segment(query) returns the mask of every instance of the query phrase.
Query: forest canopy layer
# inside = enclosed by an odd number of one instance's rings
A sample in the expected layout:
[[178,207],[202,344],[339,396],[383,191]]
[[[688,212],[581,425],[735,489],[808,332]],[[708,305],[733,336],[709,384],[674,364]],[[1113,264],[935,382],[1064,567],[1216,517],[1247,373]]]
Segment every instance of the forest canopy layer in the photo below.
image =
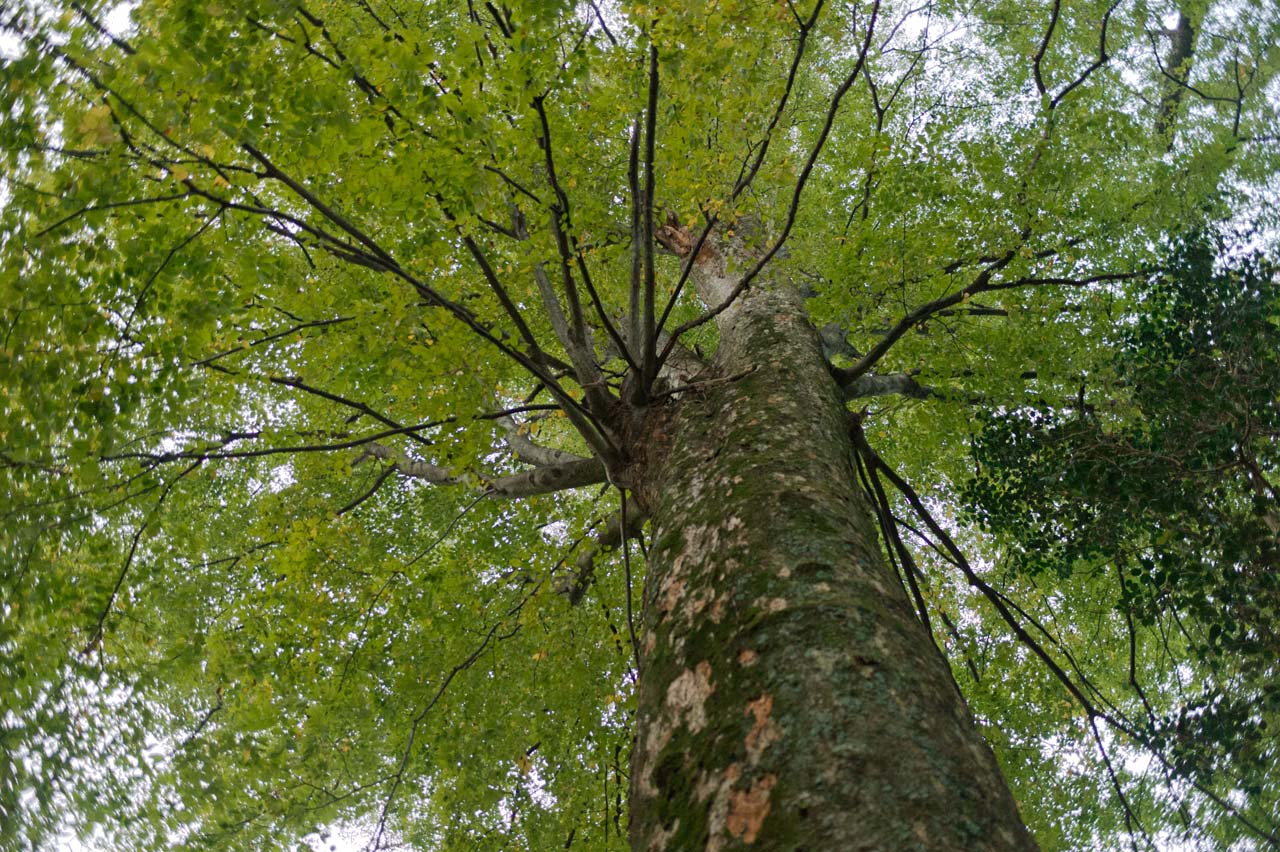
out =
[[[1280,11],[1271,3],[1055,0],[1043,4],[804,0],[405,2],[401,0],[146,0],[130,3],[0,1],[0,849],[33,850],[72,836],[107,849],[250,849],[322,843],[335,830],[375,849],[686,848],[796,848],[825,816],[788,805],[808,794],[767,762],[849,694],[786,704],[784,665],[750,643],[790,617],[821,632],[861,612],[877,631],[894,618],[815,566],[845,529],[806,514],[821,490],[863,523],[924,648],[933,640],[1011,791],[1009,818],[1045,849],[1280,849],[1280,286],[1277,282]],[[852,666],[858,683],[894,685],[891,662],[833,640],[804,648],[806,667]],[[717,781],[683,779],[664,749],[713,747],[734,740]],[[730,637],[684,667],[665,644],[684,620]],[[659,794],[688,795],[697,817],[650,806]],[[902,842],[943,849],[901,812]],[[879,716],[927,714],[938,689]],[[708,698],[745,701],[711,722],[699,715]],[[694,588],[694,563],[722,572]]]

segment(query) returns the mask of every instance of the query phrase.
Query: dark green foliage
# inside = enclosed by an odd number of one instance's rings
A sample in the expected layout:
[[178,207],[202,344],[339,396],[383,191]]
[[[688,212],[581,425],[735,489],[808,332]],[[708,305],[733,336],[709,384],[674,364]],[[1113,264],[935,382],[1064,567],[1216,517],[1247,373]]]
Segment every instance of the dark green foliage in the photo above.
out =
[[964,491],[968,511],[982,526],[1008,543],[1004,568],[1014,576],[1063,580],[1071,576],[1093,576],[1114,591],[1115,608],[1146,627],[1159,627],[1166,651],[1180,647],[1189,668],[1183,702],[1163,710],[1147,706],[1147,736],[1166,747],[1175,771],[1207,780],[1230,763],[1241,789],[1253,793],[1275,760],[1271,729],[1280,709],[1280,495],[1277,491],[1280,449],[1280,283],[1271,262],[1255,255],[1231,256],[1222,240],[1195,236],[1172,248],[1166,271],[1153,275],[1134,303],[1140,308],[1073,401],[990,414],[972,449],[977,472]]

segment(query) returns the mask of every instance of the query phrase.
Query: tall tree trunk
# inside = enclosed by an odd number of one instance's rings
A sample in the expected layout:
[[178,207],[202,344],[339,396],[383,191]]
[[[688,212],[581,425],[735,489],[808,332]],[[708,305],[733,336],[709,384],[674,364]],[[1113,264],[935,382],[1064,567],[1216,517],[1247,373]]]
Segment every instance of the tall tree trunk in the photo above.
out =
[[723,328],[713,380],[685,394],[653,428],[649,466],[639,495],[653,513],[654,535],[643,602],[639,699],[631,778],[631,847],[636,850],[1034,850],[990,749],[977,731],[944,660],[915,616],[899,580],[881,555],[868,506],[857,487],[845,408],[821,355],[819,340],[796,295],[759,290],[748,292]]

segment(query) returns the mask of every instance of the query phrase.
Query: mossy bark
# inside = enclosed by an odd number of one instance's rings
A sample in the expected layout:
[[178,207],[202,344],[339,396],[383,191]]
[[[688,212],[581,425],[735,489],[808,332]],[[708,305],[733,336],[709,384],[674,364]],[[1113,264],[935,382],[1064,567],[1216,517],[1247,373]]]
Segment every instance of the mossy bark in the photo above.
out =
[[754,290],[723,326],[715,378],[675,402],[653,437],[666,451],[651,454],[640,495],[653,513],[653,542],[643,602],[638,718],[631,776],[631,847],[636,850],[1034,850],[989,747],[980,736],[947,668],[879,549],[869,510],[856,483],[846,410],[822,358],[818,338],[794,295]]

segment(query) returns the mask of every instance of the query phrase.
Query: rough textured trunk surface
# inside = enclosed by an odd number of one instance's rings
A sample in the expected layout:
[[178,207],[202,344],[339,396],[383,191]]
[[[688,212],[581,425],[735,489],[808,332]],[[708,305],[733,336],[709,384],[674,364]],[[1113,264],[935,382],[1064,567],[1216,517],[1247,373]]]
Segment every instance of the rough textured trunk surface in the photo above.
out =
[[653,439],[667,449],[651,460],[641,494],[653,513],[654,537],[643,604],[642,664],[631,782],[631,847],[636,850],[1034,850],[988,745],[976,730],[944,660],[915,616],[900,582],[881,554],[869,510],[856,484],[845,409],[821,356],[818,338],[795,297],[762,291],[749,293],[723,327],[715,380],[679,399]]

